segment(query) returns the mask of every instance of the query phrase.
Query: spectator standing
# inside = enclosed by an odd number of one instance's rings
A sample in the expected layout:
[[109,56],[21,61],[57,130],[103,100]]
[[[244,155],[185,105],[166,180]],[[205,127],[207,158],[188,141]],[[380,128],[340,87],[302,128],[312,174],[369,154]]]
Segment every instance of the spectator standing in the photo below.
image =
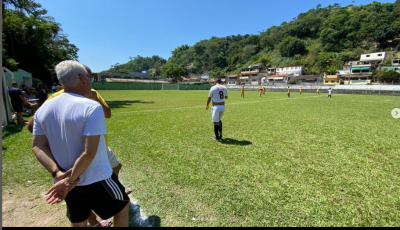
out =
[[[104,112],[100,104],[87,98],[91,96],[91,80],[85,68],[81,63],[74,61],[65,61],[58,64],[55,69],[58,78],[65,88],[66,92],[44,104],[35,115],[33,133],[33,151],[41,164],[59,181],[48,190],[46,199],[48,203],[53,204],[58,203],[65,199],[67,207],[67,215],[73,227],[85,227],[92,210],[103,219],[108,219],[114,216],[114,226],[119,227],[128,226],[129,210],[129,199],[117,177],[113,173],[107,155],[105,141],[103,136],[106,132]],[[63,171],[72,173],[68,178]]]
[[22,114],[24,105],[29,105],[29,104],[26,99],[22,94],[22,91],[18,88],[18,84],[16,83],[12,83],[12,86],[10,90],[9,88],[9,94],[11,99],[11,103],[15,113],[16,113],[17,119],[17,123],[20,124],[27,124],[28,121],[23,119]]
[[37,92],[37,98],[39,99],[39,103],[40,107],[47,99],[48,97],[47,91],[45,89],[43,84],[40,84]]

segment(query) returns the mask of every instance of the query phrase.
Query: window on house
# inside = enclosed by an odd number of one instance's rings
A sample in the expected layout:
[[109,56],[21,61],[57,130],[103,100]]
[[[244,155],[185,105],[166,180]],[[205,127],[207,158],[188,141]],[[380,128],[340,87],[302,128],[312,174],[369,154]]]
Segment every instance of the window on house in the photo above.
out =
[[366,57],[370,57],[370,55],[366,55]]
[[382,56],[382,54],[378,54],[378,56]]

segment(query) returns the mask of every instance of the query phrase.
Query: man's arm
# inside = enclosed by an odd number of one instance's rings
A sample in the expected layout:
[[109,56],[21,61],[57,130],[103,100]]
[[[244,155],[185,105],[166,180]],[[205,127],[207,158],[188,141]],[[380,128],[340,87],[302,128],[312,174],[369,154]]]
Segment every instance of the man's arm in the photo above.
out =
[[208,97],[207,103],[206,110],[208,110],[210,102],[211,102],[211,97]]
[[25,97],[23,95],[19,95],[20,99],[23,101],[23,105],[28,105],[29,104]]
[[[43,135],[38,136],[34,135],[33,137],[32,150],[34,153],[39,162],[44,166],[47,171],[51,174],[57,169],[58,169],[58,166],[52,154],[49,144],[48,139]],[[70,172],[71,171],[64,172],[60,171],[58,172],[57,172],[55,176],[56,180],[60,180],[66,177]]]
[[111,116],[111,111],[110,107],[106,104],[105,104],[104,100],[100,100],[99,97],[100,97],[96,92],[92,91],[91,94],[91,99],[98,102],[101,106],[102,106],[105,117],[106,118],[110,118]]
[[76,181],[79,177],[87,168],[90,164],[94,158],[97,152],[99,143],[100,141],[100,135],[96,136],[85,136],[85,144],[84,151],[81,155],[76,161],[72,169],[72,173],[70,178],[70,182],[72,182]]
[[31,133],[33,133],[34,119],[34,114],[30,119],[28,123],[27,128]]

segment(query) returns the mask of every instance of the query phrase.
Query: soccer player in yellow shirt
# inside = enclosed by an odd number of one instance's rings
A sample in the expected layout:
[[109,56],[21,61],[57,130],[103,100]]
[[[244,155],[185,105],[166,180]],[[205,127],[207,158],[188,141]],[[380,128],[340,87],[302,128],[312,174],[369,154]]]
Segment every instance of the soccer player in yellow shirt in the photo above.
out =
[[299,92],[301,96],[302,93],[302,87],[300,87]]
[[263,95],[265,95],[265,88],[266,87],[262,86],[263,91]]
[[242,86],[241,89],[241,97],[245,98],[244,97],[244,86]]
[[287,95],[290,99],[290,87],[288,86],[287,91]]
[[316,93],[317,94],[319,95],[320,93],[320,89],[318,87]]
[[263,92],[263,88],[261,86],[259,89],[259,94],[261,98]]

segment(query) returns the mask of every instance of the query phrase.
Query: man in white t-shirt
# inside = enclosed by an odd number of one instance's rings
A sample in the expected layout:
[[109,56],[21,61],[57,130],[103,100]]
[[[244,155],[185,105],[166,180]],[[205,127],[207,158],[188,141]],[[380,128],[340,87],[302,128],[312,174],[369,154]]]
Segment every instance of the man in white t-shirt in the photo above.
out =
[[[108,219],[114,216],[114,226],[128,226],[129,210],[129,198],[124,191],[125,189],[113,173],[108,159],[104,135],[107,134],[103,109],[98,102],[88,99],[91,93],[91,79],[83,65],[76,61],[63,61],[57,65],[55,69],[58,79],[65,89],[65,93],[45,103],[36,113],[34,118],[33,139],[33,151],[41,164],[50,172],[57,182],[48,190],[46,199],[48,203],[53,204],[58,203],[65,199],[67,206],[67,215],[73,227],[85,227],[92,210],[103,219]],[[70,175],[66,176],[70,171]]]
[[221,141],[222,137],[222,119],[225,109],[225,99],[228,99],[228,92],[226,87],[222,85],[222,81],[220,79],[216,80],[215,80],[214,84],[216,84],[210,89],[209,96],[207,102],[206,110],[208,110],[211,99],[213,103],[212,111],[211,109],[212,117],[212,121],[214,124],[214,128],[215,136],[214,141]]
[[333,89],[329,88],[328,93],[328,98],[332,98],[332,90]]

